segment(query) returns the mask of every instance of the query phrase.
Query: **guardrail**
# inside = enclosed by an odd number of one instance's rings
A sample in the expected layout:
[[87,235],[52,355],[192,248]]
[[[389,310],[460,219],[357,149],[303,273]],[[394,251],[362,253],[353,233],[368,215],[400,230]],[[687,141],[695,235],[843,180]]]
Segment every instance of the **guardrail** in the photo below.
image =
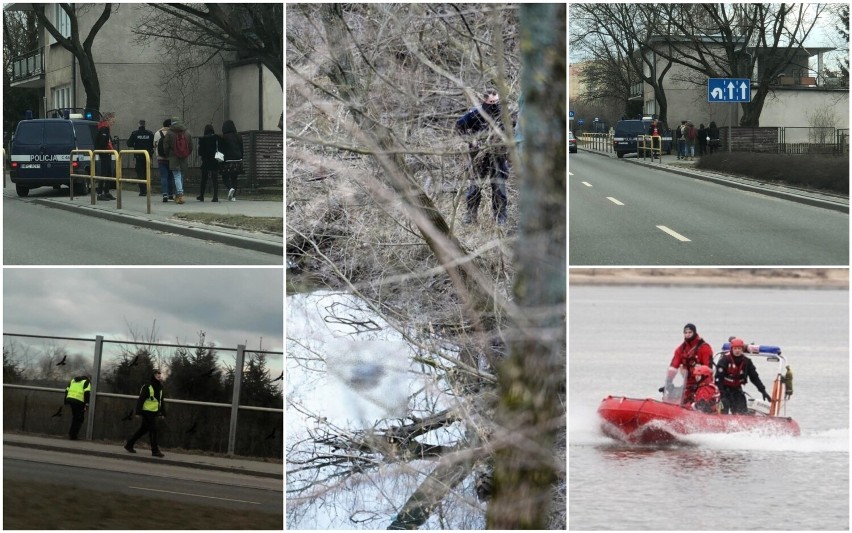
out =
[[[637,147],[639,156],[644,160],[649,154],[652,162],[653,162],[655,153],[657,154],[658,160],[662,164],[662,136],[656,135],[637,135]],[[655,148],[655,138],[659,141],[658,145]]]
[[613,148],[612,137],[607,133],[583,133],[578,138],[578,145],[584,148],[607,152],[613,152]]
[[[133,183],[146,184],[147,215],[151,213],[151,163],[149,151],[144,150],[71,150],[71,163],[69,167],[70,174],[69,178],[70,200],[74,200],[74,179],[87,179],[90,183],[91,204],[95,205],[97,201],[94,180],[111,181],[115,182],[116,196],[116,209],[122,209],[122,183]],[[146,179],[122,178],[123,171],[121,163],[121,158],[126,155],[144,155],[146,162]],[[118,161],[115,167],[116,176],[98,176],[95,172],[96,167],[94,155],[109,154]],[[74,173],[74,162],[79,161],[74,159],[74,154],[83,154],[88,156],[90,163],[90,171],[88,175]]]

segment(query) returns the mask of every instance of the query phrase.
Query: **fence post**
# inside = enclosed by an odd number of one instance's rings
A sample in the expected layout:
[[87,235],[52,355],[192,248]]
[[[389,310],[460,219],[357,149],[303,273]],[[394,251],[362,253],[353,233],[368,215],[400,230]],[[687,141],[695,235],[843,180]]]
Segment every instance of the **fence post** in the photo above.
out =
[[86,440],[92,441],[94,421],[96,409],[97,387],[98,387],[102,356],[103,342],[103,336],[97,335],[95,340],[94,359],[93,365],[91,387],[89,407],[86,419]]
[[245,353],[245,345],[238,345],[237,348],[236,360],[234,372],[234,381],[232,397],[232,401],[228,445],[228,455],[233,457],[235,450],[235,441],[237,425],[241,383],[243,374]]

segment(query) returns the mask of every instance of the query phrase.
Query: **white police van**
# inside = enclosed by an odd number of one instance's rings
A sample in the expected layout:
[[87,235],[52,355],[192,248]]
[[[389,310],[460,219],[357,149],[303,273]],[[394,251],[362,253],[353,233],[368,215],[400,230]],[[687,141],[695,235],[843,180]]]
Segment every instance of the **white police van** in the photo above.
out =
[[[72,164],[70,153],[75,149],[94,150],[94,144],[100,113],[94,110],[77,108],[66,108],[47,111],[48,118],[30,119],[31,112],[27,112],[28,118],[19,122],[9,145],[10,179],[15,184],[17,194],[22,197],[27,197],[31,189],[46,186],[58,187],[69,184],[70,165]],[[89,160],[82,155],[78,155],[73,162],[77,174],[89,174]],[[85,180],[78,180],[75,184],[75,194],[85,194],[89,191]]]

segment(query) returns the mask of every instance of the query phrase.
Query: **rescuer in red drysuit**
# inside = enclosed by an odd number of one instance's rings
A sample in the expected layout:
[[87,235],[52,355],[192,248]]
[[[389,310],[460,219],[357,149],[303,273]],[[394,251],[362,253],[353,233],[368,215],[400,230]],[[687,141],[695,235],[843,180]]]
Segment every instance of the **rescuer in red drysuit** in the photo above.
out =
[[713,352],[711,346],[700,337],[694,324],[688,323],[683,329],[684,341],[674,350],[674,355],[667,373],[665,386],[661,388],[660,392],[671,388],[673,379],[677,372],[679,367],[683,367],[687,372],[684,387],[684,393],[680,404],[688,406],[693,403],[697,383],[694,374],[694,368],[699,365],[711,367]]
[[720,399],[720,392],[712,378],[713,373],[710,367],[703,365],[699,365],[695,367],[693,374],[695,377],[697,384],[694,395],[693,409],[707,413],[717,413]]

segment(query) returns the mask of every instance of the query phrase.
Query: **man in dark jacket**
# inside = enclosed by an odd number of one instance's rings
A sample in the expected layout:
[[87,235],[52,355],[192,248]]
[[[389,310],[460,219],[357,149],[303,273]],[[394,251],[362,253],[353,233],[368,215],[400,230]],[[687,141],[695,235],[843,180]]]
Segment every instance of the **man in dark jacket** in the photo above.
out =
[[236,201],[237,179],[239,175],[243,172],[243,146],[242,139],[237,129],[233,120],[228,119],[223,123],[222,130],[222,143],[219,150],[224,154],[224,160],[219,166],[219,170],[222,176],[223,184],[228,190],[228,201]]
[[486,114],[499,129],[503,129],[500,110],[499,97],[495,89],[489,89],[484,93],[482,105],[473,109],[458,119],[455,127],[459,134],[479,134],[478,138],[469,142],[472,171],[473,173],[466,196],[466,212],[463,219],[464,224],[472,224],[476,219],[481,199],[481,181],[490,180],[492,195],[491,199],[493,215],[500,226],[507,222],[507,204],[506,181],[508,177],[508,168],[506,147],[483,114]]
[[[146,129],[146,124],[145,120],[140,120],[138,129],[132,132],[128,140],[127,145],[131,149],[148,151],[149,155],[153,155],[153,139],[154,135],[151,131]],[[136,179],[146,179],[146,161],[144,155],[138,154],[135,157],[135,163]],[[139,184],[140,196],[146,196],[148,187],[144,184]]]
[[159,450],[157,439],[157,417],[165,417],[162,383],[162,374],[159,369],[155,369],[149,384],[142,386],[136,405],[135,417],[143,417],[142,425],[123,447],[130,453],[136,453],[134,445],[137,440],[148,433],[150,441],[152,456],[159,457],[165,457]]
[[767,401],[771,399],[759,377],[753,362],[743,355],[745,347],[743,340],[738,338],[733,338],[730,342],[730,350],[718,362],[715,377],[716,383],[720,390],[722,402],[722,414],[748,414],[747,403],[742,387],[747,381],[751,381],[762,395],[763,399]]
[[90,402],[91,380],[90,376],[86,375],[74,377],[66,388],[66,393],[65,404],[69,406],[72,412],[72,420],[69,432],[69,436],[70,440],[78,440],[78,433],[84,421],[84,416]]
[[[98,123],[98,127],[94,144],[95,150],[112,150],[113,148],[110,130],[109,119],[103,119]],[[99,167],[98,176],[113,177],[112,155],[108,154],[99,154]],[[110,194],[111,182],[108,180],[99,179],[96,186],[97,200],[114,200],[115,198]]]

